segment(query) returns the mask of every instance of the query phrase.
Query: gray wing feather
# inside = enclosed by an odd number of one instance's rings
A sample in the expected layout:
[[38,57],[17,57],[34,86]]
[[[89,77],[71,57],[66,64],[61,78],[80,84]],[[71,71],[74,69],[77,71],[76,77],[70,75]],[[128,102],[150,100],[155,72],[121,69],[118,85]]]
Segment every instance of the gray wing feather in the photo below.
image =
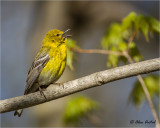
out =
[[28,92],[28,91],[37,79],[42,70],[45,66],[46,64],[49,60],[49,55],[47,54],[42,56],[41,56],[35,59],[35,60],[32,64],[30,70],[29,70],[26,82],[27,83],[26,88],[24,94],[27,94]]

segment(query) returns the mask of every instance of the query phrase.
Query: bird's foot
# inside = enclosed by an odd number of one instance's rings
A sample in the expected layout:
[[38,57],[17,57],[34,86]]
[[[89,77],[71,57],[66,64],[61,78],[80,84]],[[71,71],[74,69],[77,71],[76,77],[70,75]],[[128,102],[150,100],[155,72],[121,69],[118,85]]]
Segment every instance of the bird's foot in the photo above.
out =
[[44,88],[39,87],[39,89],[41,96],[43,95],[47,102],[47,99],[43,91],[47,90]]

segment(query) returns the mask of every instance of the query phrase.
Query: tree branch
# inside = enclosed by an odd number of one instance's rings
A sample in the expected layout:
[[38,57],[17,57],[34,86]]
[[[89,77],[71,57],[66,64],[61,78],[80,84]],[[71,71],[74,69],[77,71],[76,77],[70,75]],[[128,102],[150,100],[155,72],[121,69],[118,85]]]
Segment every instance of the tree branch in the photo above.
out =
[[39,92],[37,92],[22,96],[12,98],[3,100],[0,101],[0,113],[3,113],[29,107],[33,106],[50,101],[59,98],[84,90],[90,88],[102,85],[109,82],[125,78],[133,76],[140,74],[143,74],[155,71],[160,70],[160,58],[156,58],[156,59],[149,60],[123,66],[107,70],[95,73],[78,79],[60,84],[59,86],[55,84],[51,84],[44,92],[45,96],[47,97],[47,101],[45,99],[43,96],[41,96]]

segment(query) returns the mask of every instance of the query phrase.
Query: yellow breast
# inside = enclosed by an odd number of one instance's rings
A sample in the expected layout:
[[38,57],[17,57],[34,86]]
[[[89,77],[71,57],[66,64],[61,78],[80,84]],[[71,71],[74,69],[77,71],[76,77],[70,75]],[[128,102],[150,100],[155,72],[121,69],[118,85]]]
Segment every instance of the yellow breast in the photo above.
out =
[[38,78],[38,83],[41,85],[47,85],[55,82],[62,74],[65,68],[66,62],[66,46],[67,45],[63,44],[58,47],[59,48],[53,49],[51,48],[49,52],[50,59],[46,65],[41,72],[39,77]]

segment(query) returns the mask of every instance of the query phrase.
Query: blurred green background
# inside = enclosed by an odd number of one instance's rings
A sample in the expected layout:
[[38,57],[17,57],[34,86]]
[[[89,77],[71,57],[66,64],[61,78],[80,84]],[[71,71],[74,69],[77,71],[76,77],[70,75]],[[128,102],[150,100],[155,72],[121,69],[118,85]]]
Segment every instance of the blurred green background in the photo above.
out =
[[[25,81],[28,70],[36,54],[40,48],[43,38],[48,31],[55,28],[63,31],[70,28],[71,30],[72,39],[76,40],[78,45],[82,48],[87,49],[96,49],[101,48],[101,40],[110,24],[114,22],[119,22],[132,11],[136,12],[138,14],[149,15],[155,18],[159,19],[159,1],[140,1],[124,2],[120,1],[114,2],[106,1],[97,2],[99,1],[89,2],[81,1],[77,2],[61,1],[51,1],[47,2],[39,1],[2,1],[1,4],[1,99],[5,99],[22,95],[25,87]],[[92,122],[98,120],[100,126],[111,127],[124,127],[135,126],[130,124],[130,120],[139,120],[143,121],[148,120],[154,120],[148,103],[146,102],[138,109],[131,103],[127,104],[130,93],[137,78],[135,77],[125,79],[112,82],[102,86],[86,90],[77,94],[84,95],[94,100],[99,104],[99,108],[94,112],[94,116],[90,121],[86,121],[86,119],[81,119],[79,126],[92,127],[97,125]],[[15,117],[12,112],[1,114],[1,126],[4,127],[60,127],[64,126],[63,117],[65,111],[66,105],[70,99],[76,96],[74,93],[73,95],[62,98],[40,105],[30,108],[25,109],[21,118]],[[90,54],[75,54],[74,69],[72,72],[67,66],[64,73],[58,82],[63,82],[75,79],[99,71],[106,69],[106,55]],[[146,43],[144,36],[135,41],[145,60],[159,57],[159,36],[154,35],[153,39],[150,39],[150,43]]]

